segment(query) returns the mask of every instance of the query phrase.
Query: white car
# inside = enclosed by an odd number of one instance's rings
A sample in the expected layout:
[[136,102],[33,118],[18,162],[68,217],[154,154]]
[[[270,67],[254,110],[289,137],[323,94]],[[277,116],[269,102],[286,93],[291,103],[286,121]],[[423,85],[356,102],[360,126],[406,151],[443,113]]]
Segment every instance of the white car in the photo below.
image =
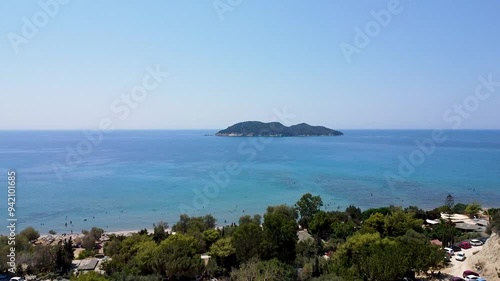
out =
[[9,280],[12,281],[26,281],[21,277],[13,277]]
[[470,242],[471,245],[474,246],[482,246],[483,244],[484,243],[477,239],[472,239]]
[[466,280],[471,281],[486,281],[486,280],[480,277],[473,275],[469,275],[465,277]]
[[465,254],[466,253],[461,252],[459,253],[457,253],[455,257],[455,260],[460,261],[464,261],[466,257]]
[[450,256],[454,255],[454,250],[450,248],[446,247],[444,249]]

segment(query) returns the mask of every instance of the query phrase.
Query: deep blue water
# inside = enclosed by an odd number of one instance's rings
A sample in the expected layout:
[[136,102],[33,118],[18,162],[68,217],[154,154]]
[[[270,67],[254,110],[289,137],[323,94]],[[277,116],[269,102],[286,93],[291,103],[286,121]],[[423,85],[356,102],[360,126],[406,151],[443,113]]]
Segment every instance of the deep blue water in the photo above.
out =
[[[110,230],[150,228],[154,222],[167,221],[171,225],[177,220],[181,212],[189,211],[191,215],[213,213],[219,220],[219,224],[235,222],[243,214],[263,213],[268,205],[283,203],[293,204],[306,192],[321,195],[328,210],[344,209],[349,203],[364,208],[394,204],[403,206],[416,205],[427,209],[442,205],[447,194],[451,193],[457,202],[469,203],[475,200],[486,206],[500,207],[500,131],[445,131],[446,141],[436,144],[436,149],[429,155],[421,153],[415,142],[431,138],[432,132],[428,130],[409,131],[403,130],[346,130],[343,137],[237,138],[203,136],[216,130],[201,131],[118,131],[105,134],[101,143],[91,146],[87,155],[86,137],[81,131],[0,131],[0,173],[6,186],[8,169],[14,169],[17,174],[17,214],[19,229],[31,225],[44,232],[53,229],[59,232],[79,231],[95,226]],[[402,158],[407,159],[412,152],[415,157],[414,173],[400,174],[398,170]],[[7,187],[0,195],[0,211],[7,220]],[[69,155],[68,149],[77,150],[78,146],[84,154],[79,163]],[[223,187],[217,187],[211,175],[228,175],[220,177]],[[401,177],[396,180],[387,180],[387,173]],[[75,226],[66,228],[63,224],[71,220]],[[209,196],[201,195],[209,185]]]

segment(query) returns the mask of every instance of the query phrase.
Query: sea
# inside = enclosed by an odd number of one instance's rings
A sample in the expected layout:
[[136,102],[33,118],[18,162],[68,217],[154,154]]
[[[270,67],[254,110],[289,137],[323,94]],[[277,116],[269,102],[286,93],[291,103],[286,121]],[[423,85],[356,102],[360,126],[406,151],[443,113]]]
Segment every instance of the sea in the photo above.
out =
[[[402,206],[416,205],[424,209],[431,209],[443,205],[448,194],[452,195],[456,203],[478,202],[486,207],[500,207],[500,131],[494,130],[343,130],[345,135],[340,137],[214,137],[215,130],[167,130],[159,131],[0,131],[0,181],[4,189],[0,193],[0,212],[8,226],[8,171],[16,172],[14,216],[18,231],[30,225],[43,233],[53,230],[59,233],[81,232],[94,226],[110,231],[149,229],[162,220],[172,226],[183,212],[191,216],[211,214],[217,218],[219,226],[234,223],[243,215],[264,214],[268,206],[280,204],[292,205],[305,193],[322,196],[324,210],[343,210],[351,204],[362,209],[391,205]],[[7,234],[8,228],[0,227],[0,234]]]

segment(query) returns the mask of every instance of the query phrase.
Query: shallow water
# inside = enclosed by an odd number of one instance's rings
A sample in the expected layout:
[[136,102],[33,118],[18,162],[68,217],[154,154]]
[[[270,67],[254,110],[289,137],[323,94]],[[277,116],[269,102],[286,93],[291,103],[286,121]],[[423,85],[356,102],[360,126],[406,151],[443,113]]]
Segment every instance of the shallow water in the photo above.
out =
[[[118,131],[104,134],[103,141],[96,145],[86,146],[87,137],[79,131],[0,131],[0,170],[7,182],[7,169],[15,169],[17,176],[17,206],[18,229],[31,225],[43,232],[53,229],[60,233],[88,229],[95,225],[110,231],[115,230],[151,228],[152,224],[161,220],[173,225],[183,211],[191,211],[190,215],[212,213],[219,219],[219,224],[236,222],[242,214],[264,213],[267,205],[286,203],[293,204],[306,192],[321,195],[328,210],[344,209],[349,203],[364,208],[394,204],[403,206],[416,205],[425,208],[433,208],[443,204],[447,194],[451,193],[457,202],[469,203],[475,200],[486,206],[500,207],[500,131],[445,131],[447,141],[437,144],[430,156],[420,151],[415,142],[430,138],[433,132],[426,130],[349,130],[341,137],[240,138],[204,136],[216,131]],[[403,174],[397,172],[403,158],[409,160],[410,153],[416,157],[411,175],[404,167]],[[77,160],[68,150],[87,152]],[[1,202],[8,202],[6,189],[0,196]],[[387,178],[388,173],[398,177],[396,181]],[[71,221],[74,225],[65,227],[64,223]],[[219,186],[212,176],[219,178]],[[4,212],[7,219],[7,203]]]

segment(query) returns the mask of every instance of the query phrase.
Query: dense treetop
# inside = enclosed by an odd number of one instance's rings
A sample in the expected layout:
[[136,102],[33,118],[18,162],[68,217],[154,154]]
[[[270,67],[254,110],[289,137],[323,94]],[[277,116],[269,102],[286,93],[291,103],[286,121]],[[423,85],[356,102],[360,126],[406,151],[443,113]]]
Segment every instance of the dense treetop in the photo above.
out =
[[[143,230],[129,237],[110,235],[104,246],[104,254],[110,258],[102,264],[103,275],[95,273],[76,276],[71,272],[71,259],[91,257],[96,254],[96,243],[102,238],[103,230],[96,227],[86,232],[76,241],[68,240],[56,245],[36,245],[32,242],[40,236],[32,226],[19,233],[16,238],[16,255],[18,263],[18,275],[32,274],[53,279],[58,275],[75,280],[140,280],[144,281],[177,280],[209,280],[215,278],[222,280],[255,280],[346,281],[392,281],[430,270],[439,270],[445,263],[443,249],[430,243],[430,239],[440,239],[444,245],[469,238],[457,229],[449,219],[441,219],[439,213],[457,211],[475,216],[483,212],[476,202],[467,205],[454,202],[432,210],[423,210],[415,206],[405,208],[393,206],[364,210],[349,205],[345,210],[330,211],[324,210],[321,197],[306,193],[292,206],[285,205],[269,206],[264,215],[246,215],[241,217],[238,224],[217,227],[217,219],[211,215],[192,217],[182,214],[172,228],[175,234],[169,232],[167,223],[160,222],[153,225],[153,233]],[[0,235],[0,270],[5,271],[9,252],[8,237]],[[491,217],[490,231],[497,231],[500,225],[500,209],[488,209],[487,214]],[[77,257],[73,256],[73,244],[81,245],[85,250]],[[425,219],[437,219],[441,222],[431,227],[425,225]],[[299,231],[309,233],[299,241]]]

